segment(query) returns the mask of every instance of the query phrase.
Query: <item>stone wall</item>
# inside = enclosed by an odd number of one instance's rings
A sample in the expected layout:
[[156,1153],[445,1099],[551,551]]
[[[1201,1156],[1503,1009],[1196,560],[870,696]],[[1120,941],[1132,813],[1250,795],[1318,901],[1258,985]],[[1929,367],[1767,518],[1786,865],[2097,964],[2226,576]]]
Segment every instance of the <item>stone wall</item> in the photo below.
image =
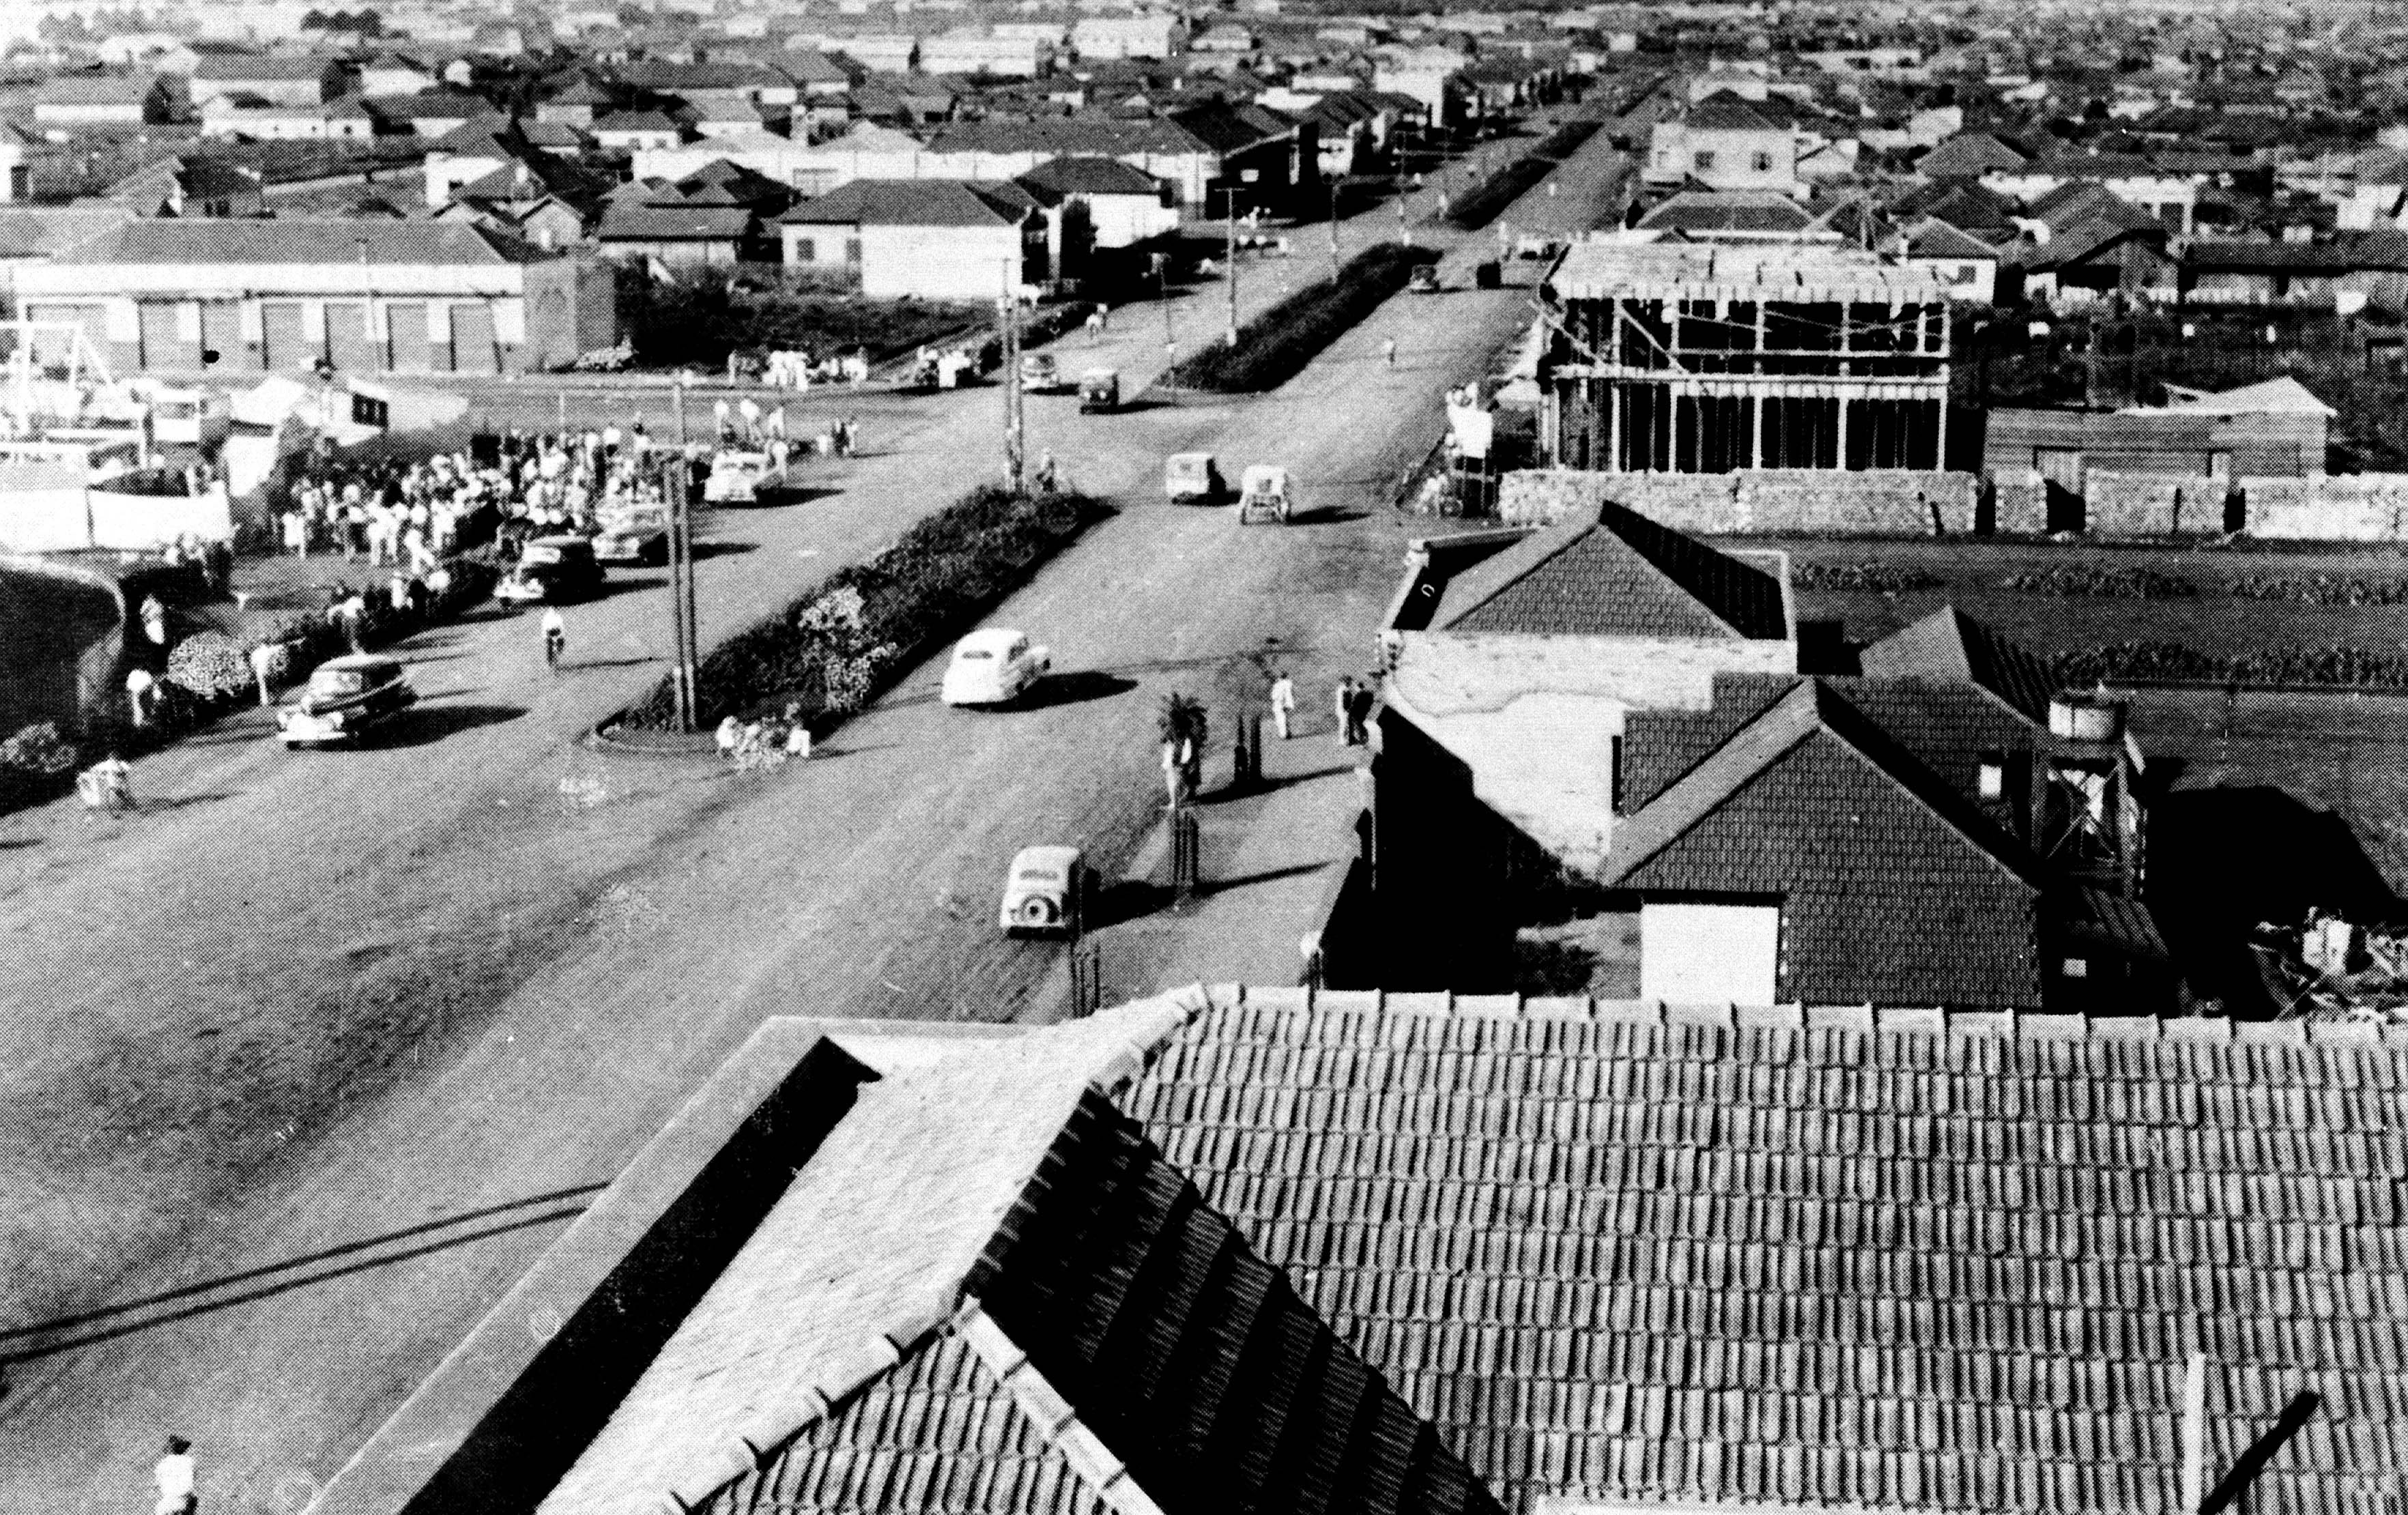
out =
[[2220,534],[2224,529],[2224,509],[2229,481],[2215,477],[2146,474],[2119,474],[2092,470],[2085,478],[2084,500],[2086,530],[2097,536],[2121,537]]
[[2242,480],[2245,510],[2243,529],[2252,536],[2278,539],[2397,542],[2408,539],[2408,475],[2377,474],[2316,478],[2258,478]]
[[1544,525],[1612,499],[1667,526],[1699,535],[1835,535],[1913,536],[1971,532],[1980,479],[1967,473],[1911,471],[1746,470],[1725,474],[1626,474],[1556,469],[1518,471],[1505,474],[1499,493],[1499,517],[1508,524]]
[[1989,530],[2000,535],[2035,536],[2045,534],[2049,526],[2047,486],[2035,476],[2000,479],[1993,487],[1993,516]]

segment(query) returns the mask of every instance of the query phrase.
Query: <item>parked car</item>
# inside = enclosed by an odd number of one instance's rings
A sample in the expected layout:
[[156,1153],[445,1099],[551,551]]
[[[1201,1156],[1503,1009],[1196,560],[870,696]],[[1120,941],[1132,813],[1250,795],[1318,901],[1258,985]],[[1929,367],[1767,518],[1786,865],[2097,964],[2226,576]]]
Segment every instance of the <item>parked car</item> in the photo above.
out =
[[1076,936],[1083,929],[1092,878],[1080,848],[1070,846],[1031,846],[1015,854],[1008,874],[999,914],[999,924],[1007,934],[1056,933]]
[[1118,410],[1121,403],[1119,376],[1116,370],[1106,368],[1091,368],[1082,373],[1080,384],[1080,408],[1082,413],[1109,413]]
[[752,505],[758,502],[761,489],[775,482],[770,458],[765,452],[750,450],[725,449],[713,455],[704,490],[704,501],[717,505]]
[[358,743],[382,722],[418,700],[400,660],[380,654],[351,654],[334,658],[316,667],[299,698],[278,708],[276,719],[280,738],[287,748]]
[[1228,495],[1226,481],[1219,472],[1216,459],[1211,453],[1188,452],[1168,456],[1165,467],[1165,485],[1168,497],[1174,504],[1217,504]]
[[1021,384],[1024,392],[1037,393],[1069,393],[1074,387],[1068,378],[1061,373],[1053,355],[1045,352],[1028,352],[1022,355],[1020,361]]
[[939,698],[949,707],[1005,704],[1021,696],[1050,671],[1050,649],[1032,646],[1025,634],[1010,629],[990,628],[974,632],[958,642],[941,682]]
[[1434,264],[1418,264],[1412,269],[1407,286],[1408,292],[1419,293],[1440,293],[1441,289],[1438,277],[1437,268]]
[[597,593],[605,579],[605,570],[596,559],[594,543],[584,536],[550,535],[527,541],[515,566],[495,585],[494,598],[514,605],[533,602],[566,603]]
[[654,565],[666,564],[668,525],[666,510],[657,507],[644,507],[619,512],[603,519],[599,532],[593,539],[593,555],[601,563]]
[[1293,499],[1288,471],[1284,467],[1256,465],[1248,466],[1243,476],[1239,504],[1239,518],[1241,524],[1256,520],[1274,520],[1284,524],[1291,517]]

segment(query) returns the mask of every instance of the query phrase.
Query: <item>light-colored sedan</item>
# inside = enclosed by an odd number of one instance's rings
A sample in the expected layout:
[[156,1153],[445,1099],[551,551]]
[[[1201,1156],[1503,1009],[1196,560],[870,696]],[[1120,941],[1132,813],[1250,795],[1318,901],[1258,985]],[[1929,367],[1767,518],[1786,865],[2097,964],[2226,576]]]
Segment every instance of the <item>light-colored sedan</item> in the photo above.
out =
[[1056,933],[1076,936],[1083,929],[1090,874],[1078,847],[1039,845],[1023,849],[1013,859],[1007,878],[998,923],[1007,934]]
[[1024,633],[1005,628],[989,628],[974,632],[958,642],[941,682],[940,698],[946,706],[1003,705],[1022,696],[1050,670],[1050,649],[1032,646]]

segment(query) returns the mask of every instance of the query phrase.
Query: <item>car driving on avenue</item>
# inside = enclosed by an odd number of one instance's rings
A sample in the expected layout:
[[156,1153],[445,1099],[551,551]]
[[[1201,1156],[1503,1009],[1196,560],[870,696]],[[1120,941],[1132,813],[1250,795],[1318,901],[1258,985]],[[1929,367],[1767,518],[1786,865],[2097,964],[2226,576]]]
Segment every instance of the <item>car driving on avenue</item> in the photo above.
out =
[[315,669],[299,698],[278,708],[276,718],[280,738],[287,748],[357,743],[384,721],[417,701],[400,660],[378,654],[351,654],[331,659]]
[[1171,504],[1217,504],[1227,495],[1228,487],[1212,453],[1186,452],[1169,455],[1165,462],[1165,490]]
[[704,488],[704,501],[715,505],[752,505],[758,503],[762,490],[776,483],[770,458],[766,452],[749,450],[724,449],[713,455]]
[[596,559],[594,542],[577,536],[547,536],[527,541],[516,565],[495,586],[494,598],[512,605],[535,602],[556,604],[578,600],[599,592],[606,572]]
[[1001,903],[999,924],[1007,934],[1058,933],[1075,936],[1083,929],[1090,876],[1079,847],[1039,845],[1022,849],[1011,861]]
[[941,682],[940,698],[948,706],[1000,705],[1019,698],[1050,670],[1050,649],[1032,647],[1025,633],[1004,628],[987,628],[970,634],[958,643]]
[[623,510],[604,517],[592,544],[595,558],[606,564],[653,565],[666,563],[668,529],[666,511],[656,506]]
[[1072,381],[1061,372],[1054,355],[1042,352],[1029,352],[1020,358],[1020,377],[1023,390],[1031,393],[1070,393],[1074,387]]

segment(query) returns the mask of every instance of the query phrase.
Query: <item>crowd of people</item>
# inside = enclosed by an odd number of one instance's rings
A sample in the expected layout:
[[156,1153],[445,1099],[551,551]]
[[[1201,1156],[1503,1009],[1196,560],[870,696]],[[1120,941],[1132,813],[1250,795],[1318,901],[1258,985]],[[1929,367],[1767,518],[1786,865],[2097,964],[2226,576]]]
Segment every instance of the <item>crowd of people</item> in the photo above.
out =
[[667,475],[663,465],[678,450],[653,444],[639,415],[627,429],[613,423],[579,432],[528,434],[514,428],[499,437],[496,450],[481,458],[466,450],[438,452],[417,464],[318,455],[302,467],[279,519],[281,546],[295,557],[324,550],[374,566],[393,565],[421,575],[433,571],[443,557],[488,539],[509,522],[523,522],[528,534],[591,531],[614,513],[664,504]]

